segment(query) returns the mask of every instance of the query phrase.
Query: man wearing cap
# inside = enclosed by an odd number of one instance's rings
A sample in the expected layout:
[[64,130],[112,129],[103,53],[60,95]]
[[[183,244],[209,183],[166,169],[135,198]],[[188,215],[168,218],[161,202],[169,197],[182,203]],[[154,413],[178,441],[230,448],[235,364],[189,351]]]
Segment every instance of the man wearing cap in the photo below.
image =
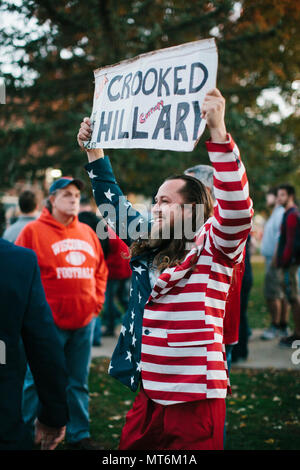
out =
[[[16,240],[16,244],[32,249],[36,252],[41,273],[41,277],[47,300],[51,308],[56,327],[64,347],[69,378],[67,392],[70,419],[67,425],[66,438],[71,448],[87,450],[95,448],[90,438],[89,427],[88,396],[88,376],[93,335],[93,317],[98,314],[103,305],[108,271],[101,246],[95,232],[87,225],[78,221],[78,215],[80,204],[80,194],[83,184],[80,180],[69,177],[64,177],[57,180],[51,185],[46,206],[37,220],[27,224]],[[38,400],[31,371],[28,366],[25,379],[23,393],[23,418],[25,422],[33,425],[38,404]]]

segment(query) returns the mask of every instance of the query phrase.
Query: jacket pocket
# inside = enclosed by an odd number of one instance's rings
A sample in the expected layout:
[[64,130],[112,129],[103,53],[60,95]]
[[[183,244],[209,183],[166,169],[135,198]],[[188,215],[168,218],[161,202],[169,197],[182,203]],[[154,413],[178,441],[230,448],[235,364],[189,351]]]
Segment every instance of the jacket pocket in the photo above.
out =
[[214,328],[201,328],[203,329],[180,330],[167,330],[167,342],[170,347],[186,347],[201,346],[214,343]]

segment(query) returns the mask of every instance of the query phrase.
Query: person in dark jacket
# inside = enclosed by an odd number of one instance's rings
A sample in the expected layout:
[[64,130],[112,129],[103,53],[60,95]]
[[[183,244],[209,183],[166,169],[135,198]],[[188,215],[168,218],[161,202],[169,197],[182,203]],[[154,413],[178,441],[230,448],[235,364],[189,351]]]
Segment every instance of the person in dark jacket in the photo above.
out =
[[245,266],[244,273],[242,278],[242,282],[240,300],[240,311],[239,334],[239,338],[238,343],[234,345],[232,353],[232,363],[236,363],[240,361],[245,361],[248,357],[248,341],[250,334],[250,330],[248,322],[248,311],[247,313],[250,292],[253,285],[253,274],[251,262],[251,235],[248,235],[245,252]]
[[22,419],[21,408],[22,399],[21,348],[23,342],[27,359],[33,374],[40,399],[40,405],[35,426],[35,433],[36,443],[41,442],[41,448],[50,450],[55,448],[64,437],[66,424],[68,420],[68,411],[66,395],[67,378],[65,366],[64,353],[55,330],[52,314],[44,293],[40,278],[40,273],[35,253],[31,250],[16,246],[0,238],[0,296],[1,300],[0,319],[0,450],[24,450],[33,448],[32,436]]
[[295,188],[288,184],[283,184],[278,187],[277,194],[278,203],[284,207],[285,211],[283,216],[278,244],[277,251],[274,257],[274,262],[279,269],[279,276],[281,284],[291,307],[294,323],[294,331],[290,336],[282,338],[279,343],[280,346],[291,348],[295,347],[295,342],[300,340],[300,299],[298,281],[299,260],[297,254],[297,243],[299,246],[299,210],[295,203],[296,197]]

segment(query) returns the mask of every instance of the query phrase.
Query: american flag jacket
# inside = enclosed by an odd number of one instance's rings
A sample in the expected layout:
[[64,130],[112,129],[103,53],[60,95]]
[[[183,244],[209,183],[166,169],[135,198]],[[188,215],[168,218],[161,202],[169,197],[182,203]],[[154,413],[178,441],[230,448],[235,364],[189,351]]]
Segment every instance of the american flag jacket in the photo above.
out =
[[[229,134],[227,143],[205,143],[214,169],[214,190],[216,198],[213,216],[207,220],[195,238],[195,243],[180,265],[163,271],[153,286],[150,279],[151,265],[154,253],[149,252],[131,259],[132,282],[129,306],[124,318],[118,342],[112,356],[108,373],[136,392],[141,381],[146,394],[155,402],[165,405],[211,398],[222,398],[226,396],[229,384],[223,336],[223,322],[226,299],[231,280],[233,265],[242,261],[245,244],[250,231],[253,212],[244,165],[240,159],[239,150]],[[128,228],[132,223],[141,233],[146,231],[149,222],[133,209],[117,185],[108,156],[85,165],[92,183],[95,200],[107,222],[129,246],[132,242]],[[111,204],[115,211],[108,210]]]

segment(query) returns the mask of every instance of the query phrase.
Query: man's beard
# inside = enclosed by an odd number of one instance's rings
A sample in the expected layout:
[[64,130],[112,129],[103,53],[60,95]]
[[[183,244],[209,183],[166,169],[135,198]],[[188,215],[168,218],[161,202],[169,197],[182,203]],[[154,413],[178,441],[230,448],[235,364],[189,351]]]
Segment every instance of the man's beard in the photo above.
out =
[[153,226],[149,234],[149,246],[152,248],[158,248],[162,249],[168,246],[174,238],[174,226],[170,225],[166,226],[159,226],[158,227],[153,229]]

